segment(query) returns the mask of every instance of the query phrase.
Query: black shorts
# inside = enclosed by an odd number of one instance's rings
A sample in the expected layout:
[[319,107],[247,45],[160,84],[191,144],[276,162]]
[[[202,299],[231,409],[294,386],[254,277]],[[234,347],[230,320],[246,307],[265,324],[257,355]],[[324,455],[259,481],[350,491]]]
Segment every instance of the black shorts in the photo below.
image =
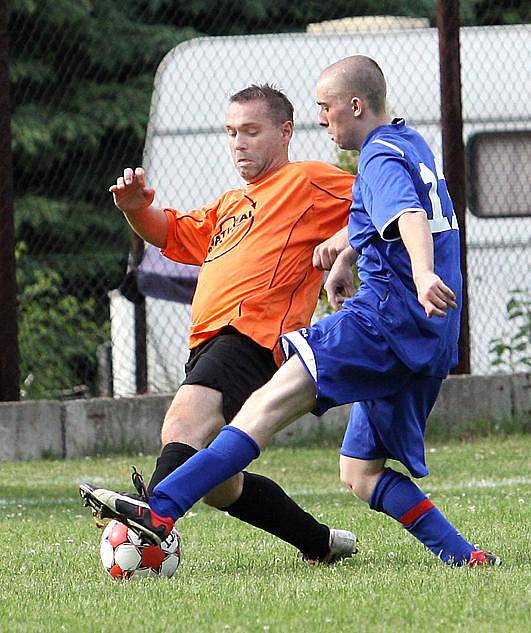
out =
[[185,366],[186,377],[182,384],[187,385],[199,384],[221,392],[223,396],[223,415],[226,423],[230,423],[250,395],[268,381],[276,371],[277,367],[271,350],[261,346],[245,335],[228,325],[210,339],[193,349]]

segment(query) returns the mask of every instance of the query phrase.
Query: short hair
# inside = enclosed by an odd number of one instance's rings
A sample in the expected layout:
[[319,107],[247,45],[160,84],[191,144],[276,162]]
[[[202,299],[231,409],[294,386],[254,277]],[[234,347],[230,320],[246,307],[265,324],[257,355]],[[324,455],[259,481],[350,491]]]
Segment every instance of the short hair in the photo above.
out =
[[325,69],[321,75],[332,74],[336,80],[336,85],[348,96],[357,95],[363,97],[372,111],[377,114],[385,112],[386,104],[386,81],[382,70],[374,59],[361,55],[354,55],[338,61]]
[[365,57],[364,63],[360,69],[358,79],[359,85],[365,89],[365,97],[372,111],[376,113],[384,112],[386,107],[386,84],[385,77],[382,70],[375,60]]
[[237,103],[248,102],[256,100],[263,100],[266,104],[273,120],[277,123],[281,124],[287,121],[293,122],[294,109],[292,104],[283,92],[267,83],[259,85],[254,84],[232,95],[229,99],[230,103]]

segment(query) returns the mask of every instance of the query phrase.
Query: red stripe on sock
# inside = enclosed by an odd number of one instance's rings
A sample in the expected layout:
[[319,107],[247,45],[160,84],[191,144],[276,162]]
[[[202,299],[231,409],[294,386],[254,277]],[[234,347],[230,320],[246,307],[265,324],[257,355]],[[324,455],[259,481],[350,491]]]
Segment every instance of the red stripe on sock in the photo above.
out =
[[399,518],[399,521],[404,525],[410,525],[429,510],[435,506],[430,500],[426,498],[413,507]]

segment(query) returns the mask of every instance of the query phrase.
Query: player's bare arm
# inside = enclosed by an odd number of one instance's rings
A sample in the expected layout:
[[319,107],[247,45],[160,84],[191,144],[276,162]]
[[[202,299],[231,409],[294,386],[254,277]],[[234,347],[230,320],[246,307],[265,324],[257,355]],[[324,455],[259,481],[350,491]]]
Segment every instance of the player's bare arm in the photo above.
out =
[[320,244],[314,249],[312,263],[314,267],[320,270],[329,271],[333,265],[340,253],[346,249],[348,245],[348,229],[346,225],[330,238]]
[[162,248],[166,247],[167,233],[167,218],[163,210],[152,206],[155,194],[154,190],[146,186],[144,169],[138,167],[134,171],[130,168],[126,168],[123,173],[109,189],[112,194],[116,207],[122,211],[133,230],[143,239],[157,247]]
[[334,310],[339,310],[342,304],[347,298],[352,297],[355,293],[354,281],[352,268],[357,256],[356,252],[348,244],[336,258],[332,266],[324,287],[331,305]]
[[399,232],[410,257],[414,282],[417,289],[418,300],[423,307],[428,317],[434,316],[445,317],[447,308],[457,308],[454,292],[447,286],[434,271],[433,242],[426,215],[421,212],[408,212],[401,215],[398,221]]

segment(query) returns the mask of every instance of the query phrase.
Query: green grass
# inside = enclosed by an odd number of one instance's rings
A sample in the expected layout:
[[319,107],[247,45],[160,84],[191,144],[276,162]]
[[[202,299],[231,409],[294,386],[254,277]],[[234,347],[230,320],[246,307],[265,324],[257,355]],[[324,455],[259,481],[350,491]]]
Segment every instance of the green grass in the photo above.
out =
[[391,519],[371,511],[343,491],[337,477],[337,450],[326,448],[271,449],[256,463],[256,470],[275,478],[307,509],[334,526],[352,528],[359,535],[361,550],[356,557],[331,568],[306,566],[298,561],[292,548],[217,511],[199,505],[179,523],[184,545],[184,560],[173,579],[116,582],[104,574],[98,556],[99,532],[93,527],[87,511],[81,509],[76,486],[84,478],[122,489],[129,486],[129,464],[134,463],[149,473],[154,459],[149,456],[0,464],[0,631],[75,632],[101,631],[215,633],[295,633],[367,631],[527,631],[530,608],[530,467],[531,437],[527,435],[483,438],[470,443],[434,443],[427,449],[431,473],[422,486],[466,537],[503,555],[506,564],[500,569],[451,569],[443,565]]

